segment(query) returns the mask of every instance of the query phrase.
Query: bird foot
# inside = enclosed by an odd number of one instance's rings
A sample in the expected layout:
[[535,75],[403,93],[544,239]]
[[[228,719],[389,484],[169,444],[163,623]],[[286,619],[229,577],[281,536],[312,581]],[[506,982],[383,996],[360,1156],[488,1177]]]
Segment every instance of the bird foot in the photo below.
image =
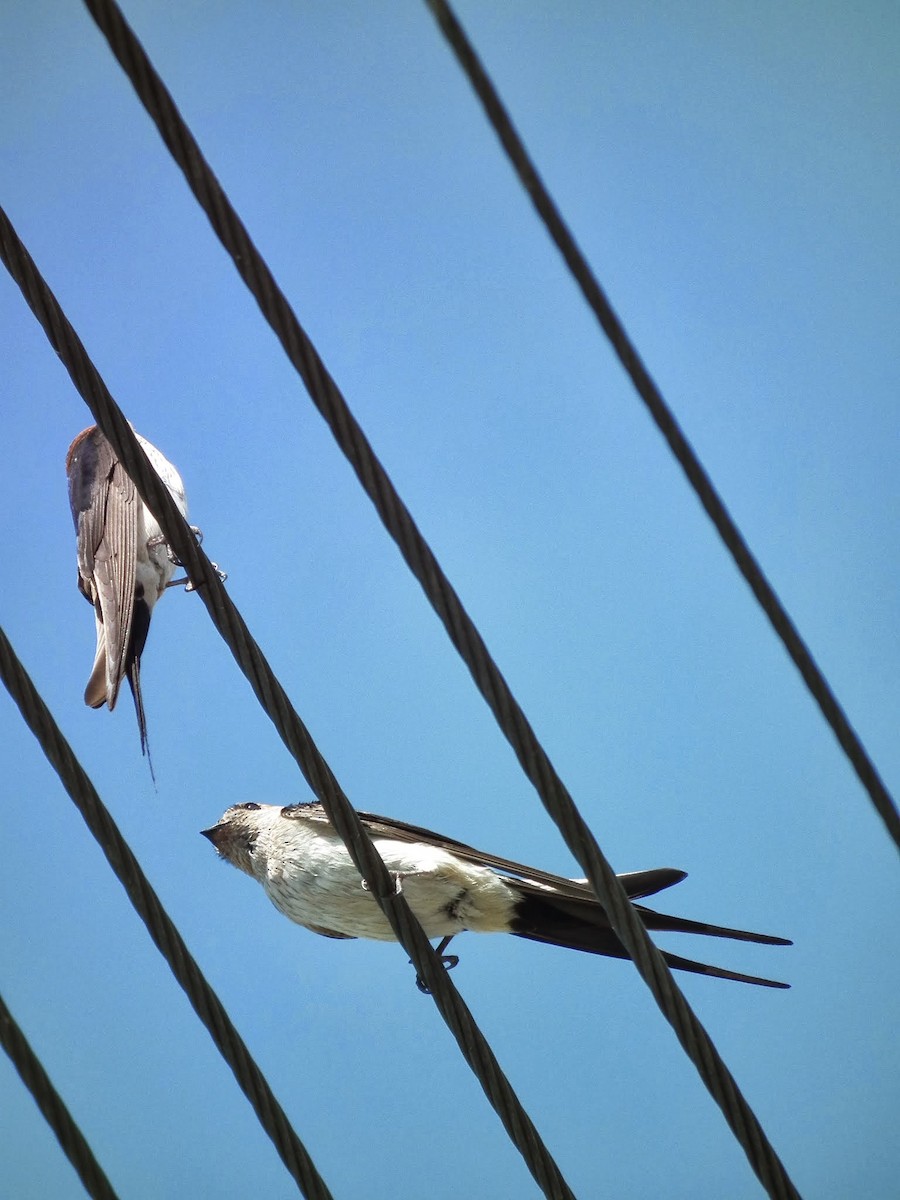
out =
[[[166,586],[170,587],[183,585],[186,592],[191,592],[197,590],[197,586],[186,576],[180,579],[170,581]],[[228,574],[219,567],[217,563],[211,561],[210,565],[213,569],[220,582],[224,583],[228,579]],[[184,566],[180,563],[175,564],[179,566]],[[199,586],[202,586],[202,582]]]
[[[459,956],[455,955],[442,955],[440,960],[445,969],[449,971],[458,965],[459,961]],[[419,991],[426,995],[431,994],[431,990],[417,973],[416,980],[416,985]]]
[[[167,544],[167,555],[171,563],[178,568],[183,568],[184,564],[174,553],[161,536],[148,542],[148,547]],[[167,588],[183,586],[186,592],[196,591],[196,585],[186,576],[181,578],[171,580],[166,584]],[[215,562],[209,563],[223,584],[228,576]],[[198,545],[202,545],[203,535],[201,528],[193,525],[189,527],[194,535]]]
[[[448,955],[444,953],[451,940],[453,935],[444,938],[435,949],[440,959],[441,964],[447,971],[451,970],[457,966],[459,962],[459,956],[455,955]],[[431,994],[431,990],[417,973],[416,980],[416,987],[424,994]]]

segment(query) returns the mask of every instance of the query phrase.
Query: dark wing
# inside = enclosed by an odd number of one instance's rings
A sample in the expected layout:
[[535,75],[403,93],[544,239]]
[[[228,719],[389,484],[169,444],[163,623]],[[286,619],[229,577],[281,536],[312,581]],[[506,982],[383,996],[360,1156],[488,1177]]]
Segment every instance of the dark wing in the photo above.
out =
[[[565,922],[555,928],[541,924],[531,927],[523,917],[519,929],[514,925],[510,932],[525,939],[610,957],[625,959],[630,957],[612,930],[586,925],[577,930]],[[786,983],[730,970],[683,957],[664,950],[659,951],[670,968],[696,974],[778,989],[787,989],[791,986]]]
[[122,679],[126,673],[133,623],[139,501],[134,487],[105,437],[95,426],[73,441],[67,460],[70,503],[77,533],[79,587],[94,606],[103,627],[106,652],[105,672],[97,663],[85,695],[86,702],[95,707],[107,703],[110,708],[114,706]]
[[[463,843],[437,834],[425,828],[363,812],[358,813],[371,836],[412,843],[421,842],[447,850],[463,860],[496,869],[508,875],[520,899],[510,932],[523,938],[617,958],[629,957],[609,922],[607,914],[586,882],[568,879],[479,851]],[[636,905],[643,922],[649,930],[689,932],[769,944],[790,945],[785,939],[670,916]],[[683,879],[686,873],[669,867],[618,876],[631,898],[650,895]],[[684,971],[783,989],[790,985],[713,966],[660,951],[670,967]],[[281,808],[283,817],[330,824],[322,804],[314,802]]]
[[[520,897],[510,929],[511,933],[526,939],[611,957],[628,958],[628,954],[610,924],[606,912],[596,900],[577,900],[538,888],[525,881],[515,881],[514,886]],[[665,915],[636,905],[641,920],[648,929],[658,931],[674,930],[769,944],[791,944],[782,939]],[[689,972],[776,988],[787,988],[787,984],[702,963],[661,950],[662,956],[671,968]]]
[[731,928],[655,912],[640,905],[636,905],[646,927],[651,930],[662,932],[683,932],[750,942],[759,944],[787,946],[793,944],[789,939]]
[[[608,929],[610,925],[605,911],[593,895],[575,897],[568,895],[548,894],[546,890],[528,880],[516,879],[515,888],[525,900],[525,907],[532,908],[544,927],[548,926],[551,912],[564,923],[570,932],[576,924],[593,929],[599,925]],[[731,939],[769,945],[792,945],[789,940],[771,935],[756,933],[656,912],[639,904],[634,905],[646,929],[656,932],[680,932]],[[637,876],[654,872],[637,872]]]
[[333,939],[340,940],[356,940],[355,935],[347,934],[330,930],[321,926],[311,924],[307,924],[306,928],[319,935]]
[[[415,825],[360,811],[359,816],[373,838],[385,838],[410,843],[420,842],[446,850],[467,862],[488,867],[530,884],[538,890],[552,889],[560,895],[597,905],[593,890],[586,881],[569,879],[478,850],[464,843]],[[685,872],[670,867],[634,872],[618,876],[630,897],[643,897],[678,883],[687,876]],[[282,808],[282,814],[289,818],[328,822],[323,806],[316,802]]]

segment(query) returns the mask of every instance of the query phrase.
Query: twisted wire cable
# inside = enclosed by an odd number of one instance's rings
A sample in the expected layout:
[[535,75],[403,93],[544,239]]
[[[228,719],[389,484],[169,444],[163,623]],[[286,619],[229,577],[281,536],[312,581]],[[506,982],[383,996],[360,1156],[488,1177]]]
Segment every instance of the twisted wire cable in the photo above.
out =
[[33,1097],[46,1121],[53,1131],[62,1149],[92,1200],[119,1200],[117,1195],[89,1145],[24,1034],[0,996],[0,1043],[8,1055],[21,1079]]
[[[132,428],[113,399],[79,339],[2,209],[0,209],[0,255],[102,430],[110,442],[188,574],[216,626],[273,724],[345,843],[356,866],[392,926],[504,1126],[548,1200],[574,1200],[574,1196],[480,1030],[405,899],[396,879],[389,873],[355,811],[260,650],[210,562],[137,441]],[[105,810],[98,827],[105,852],[113,825]],[[32,687],[31,705],[41,705],[47,720],[52,719]],[[327,1192],[312,1191],[309,1196],[328,1196]],[[115,857],[128,850],[123,841]],[[188,954],[178,938],[181,954]]]
[[204,976],[113,819],[13,649],[4,631],[0,628],[0,677],[72,800],[104,854],[153,940],[230,1069],[285,1164],[307,1200],[332,1200],[331,1193],[313,1163],[217,995]]
[[768,580],[632,342],[541,179],[498,94],[447,0],[425,0],[475,91],[496,134],[529,197],[624,368],[744,578],[790,656],[895,843],[900,847],[900,812],[871,759],[795,625]]
[[307,1200],[333,1200],[331,1194],[226,1011],[185,944],[131,850],[12,647],[4,631],[0,627],[0,676],[28,725],[103,852],[150,935],[244,1092],[287,1168]]
[[169,94],[114,0],[84,0],[215,230],[303,381],[388,529],[446,628],[545,807],[593,887],[616,932],[747,1155],[749,1162],[771,1197],[783,1200],[798,1195],[785,1169],[707,1033],[688,1004],[538,740],[464,608],[349,409],[346,402],[229,201]]

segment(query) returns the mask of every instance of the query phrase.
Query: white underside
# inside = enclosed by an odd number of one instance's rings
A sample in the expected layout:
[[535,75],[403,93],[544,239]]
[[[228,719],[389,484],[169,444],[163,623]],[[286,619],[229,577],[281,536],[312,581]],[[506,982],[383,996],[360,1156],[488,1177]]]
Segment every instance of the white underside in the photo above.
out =
[[[278,824],[260,835],[252,867],[274,905],[296,923],[347,936],[395,941],[390,925],[361,879],[347,851],[334,832],[316,823],[279,818]],[[440,848],[375,838],[375,845],[429,938],[439,938],[470,930],[489,932],[507,930],[516,896],[502,878],[487,868],[460,862]]]

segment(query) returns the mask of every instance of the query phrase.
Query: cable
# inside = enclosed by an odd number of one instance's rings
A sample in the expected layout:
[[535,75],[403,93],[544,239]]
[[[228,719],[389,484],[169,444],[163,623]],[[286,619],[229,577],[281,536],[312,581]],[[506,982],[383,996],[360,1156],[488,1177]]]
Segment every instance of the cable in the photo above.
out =
[[0,1042],[54,1133],[63,1151],[78,1175],[87,1193],[95,1200],[118,1200],[117,1195],[68,1109],[5,1003],[0,996]]
[[71,325],[16,234],[6,214],[0,208],[0,255],[77,387],[163,531],[260,702],[348,848],[349,853],[422,979],[491,1103],[545,1195],[553,1200],[575,1198],[497,1061],[491,1049],[374,846],[362,823],[290,702],[215,571],[137,441],[134,432],[113,399]]
[[765,575],[639,355],[543,183],[487,73],[446,0],[425,0],[462,66],[520,180],[622,364],[739,569],[801,675],[896,844],[900,847],[900,812],[811,653]]
[[139,864],[11,646],[4,631],[0,627],[0,676],[65,788],[106,857],[150,935],[251,1104],[259,1120],[307,1200],[333,1200],[331,1194],[226,1011],[190,953]]
[[538,740],[482,640],[325,367],[188,130],[171,97],[113,0],[84,0],[101,29],[222,242],[298,372],[406,560],[444,624],[548,812],[591,883],[616,932],[745,1151],[754,1170],[772,1197],[785,1198],[798,1195],[756,1118],[706,1032],[688,1004]]

